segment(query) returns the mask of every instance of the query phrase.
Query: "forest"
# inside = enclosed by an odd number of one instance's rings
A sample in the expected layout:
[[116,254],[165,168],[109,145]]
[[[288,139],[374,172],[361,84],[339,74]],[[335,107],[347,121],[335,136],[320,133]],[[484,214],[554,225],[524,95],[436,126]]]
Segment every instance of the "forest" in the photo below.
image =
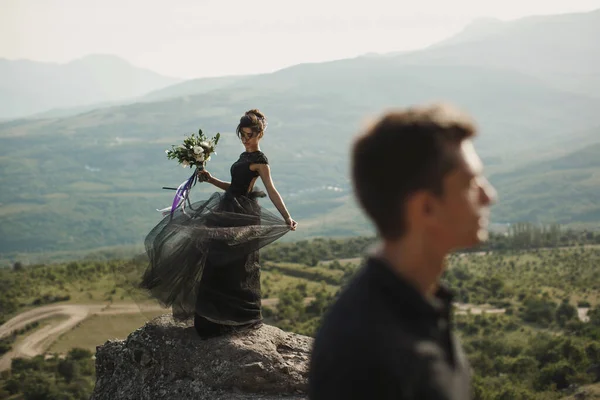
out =
[[[454,290],[456,303],[453,312],[453,322],[463,343],[474,371],[473,389],[477,400],[508,399],[560,399],[594,390],[600,379],[600,269],[599,233],[523,226],[515,226],[507,235],[496,235],[478,250],[453,254],[448,258],[443,280]],[[291,332],[312,336],[317,332],[321,318],[360,266],[365,256],[377,240],[371,237],[344,239],[317,239],[291,243],[275,243],[261,252],[263,298],[279,298],[275,306],[263,307],[265,322]],[[127,260],[82,260],[56,264],[24,265],[17,262],[10,268],[0,269],[0,321],[4,322],[21,311],[47,304],[94,302],[109,303],[129,302],[138,295],[131,288],[131,280],[144,267],[144,258]],[[76,347],[63,354],[50,353],[30,359],[15,359],[11,369],[0,374],[0,397],[12,399],[87,399],[94,385],[93,349]],[[38,328],[35,323],[1,340],[0,353],[10,351],[12,343],[25,333]]]

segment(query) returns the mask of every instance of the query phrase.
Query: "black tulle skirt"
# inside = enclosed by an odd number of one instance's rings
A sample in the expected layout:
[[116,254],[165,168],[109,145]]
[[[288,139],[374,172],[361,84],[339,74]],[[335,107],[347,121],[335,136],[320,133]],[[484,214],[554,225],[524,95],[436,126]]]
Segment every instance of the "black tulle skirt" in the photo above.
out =
[[255,190],[249,194],[236,196],[227,191],[212,194],[209,199],[193,203],[184,209],[177,209],[172,216],[168,215],[150,231],[145,240],[145,247],[149,262],[139,286],[164,307],[172,307],[175,318],[185,319],[200,315],[208,320],[226,325],[243,325],[261,320],[260,303],[260,270],[258,250],[280,238],[291,230],[284,220],[259,205],[256,197],[265,197],[264,193]]

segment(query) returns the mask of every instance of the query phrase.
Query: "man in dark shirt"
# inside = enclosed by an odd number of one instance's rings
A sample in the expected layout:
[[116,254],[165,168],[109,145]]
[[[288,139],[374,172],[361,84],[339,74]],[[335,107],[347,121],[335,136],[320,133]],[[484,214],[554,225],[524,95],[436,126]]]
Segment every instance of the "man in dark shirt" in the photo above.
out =
[[489,207],[494,201],[495,191],[483,176],[482,164],[473,147],[472,138],[477,134],[474,124],[467,115],[447,105],[434,105],[393,111],[384,115],[354,142],[352,156],[352,174],[355,192],[360,204],[377,229],[381,242],[380,247],[369,255],[365,266],[358,272],[326,314],[316,337],[311,359],[309,379],[309,399],[314,400],[356,399],[449,400],[472,398],[470,368],[460,344],[454,335],[450,317],[452,293],[438,281],[444,269],[445,258],[451,251],[476,245],[487,238]]

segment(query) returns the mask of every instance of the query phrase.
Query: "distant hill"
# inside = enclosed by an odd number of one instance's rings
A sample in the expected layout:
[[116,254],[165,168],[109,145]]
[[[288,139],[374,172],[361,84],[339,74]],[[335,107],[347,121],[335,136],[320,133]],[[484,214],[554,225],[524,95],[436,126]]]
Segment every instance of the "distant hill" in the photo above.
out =
[[[498,223],[507,222],[523,222],[573,224],[589,226],[600,226],[600,141],[564,155],[547,158],[543,161],[525,162],[518,168],[513,168],[508,172],[492,174],[488,177],[499,193],[499,202],[492,207],[492,220]],[[342,198],[338,207],[334,207],[326,214],[303,221],[303,228],[321,232],[335,225],[339,231],[372,233],[371,227],[351,196]],[[600,138],[600,129],[598,129],[596,139]]]
[[[78,249],[139,242],[159,216],[155,210],[169,203],[173,193],[159,188],[178,184],[191,173],[164,158],[164,149],[200,127],[210,135],[220,130],[224,137],[209,169],[217,176],[227,180],[229,167],[243,149],[233,133],[238,116],[251,107],[260,107],[269,116],[269,127],[263,146],[271,163],[276,184],[302,229],[289,236],[295,238],[310,236],[345,236],[368,233],[369,227],[353,205],[347,174],[349,142],[366,118],[374,115],[384,108],[441,98],[453,100],[474,113],[481,126],[481,137],[476,142],[485,158],[494,161],[492,168],[510,170],[511,155],[534,159],[539,152],[549,157],[560,155],[560,143],[570,133],[600,125],[598,100],[559,91],[516,73],[482,68],[400,67],[383,58],[370,65],[363,60],[300,66],[273,74],[258,77],[200,95],[100,109],[63,119],[30,121],[11,121],[0,124],[0,159],[2,191],[0,195],[0,252],[37,250]],[[502,220],[513,220],[547,200],[547,196],[517,209],[505,209]],[[571,220],[576,220],[576,204],[561,201],[557,206]],[[193,195],[199,199],[214,188],[199,184]],[[512,192],[512,202],[521,194]]]
[[427,50],[435,49],[436,48],[483,40],[490,36],[496,35],[503,30],[506,24],[499,19],[491,18],[478,18],[470,23],[461,31],[457,34],[451,37],[436,43],[428,47]]
[[[367,60],[393,59],[396,65],[482,67],[514,71],[523,73],[561,90],[573,91],[591,96],[600,97],[600,46],[595,38],[600,37],[600,9],[593,12],[527,17],[512,21],[503,21],[491,18],[476,19],[457,34],[421,50],[386,53],[368,53],[356,58],[360,60]],[[193,95],[206,92],[208,88],[221,88],[237,77],[223,77],[186,81],[151,95],[147,98],[158,100],[173,96]],[[335,62],[347,65],[348,59]],[[285,74],[290,69],[280,71]]]
[[481,66],[517,70],[542,79],[556,87],[596,96],[600,96],[600,44],[597,39],[600,35],[600,9],[592,12],[528,17],[513,21],[504,22],[487,19],[475,21],[456,36],[425,49],[398,56],[405,64],[456,65]]
[[30,120],[33,119],[52,119],[69,117],[88,112],[98,109],[112,107],[134,103],[133,98],[125,101],[96,103],[75,107],[55,108],[42,112],[25,116],[25,117],[16,119]]
[[[0,254],[15,251],[73,250],[139,242],[160,216],[155,210],[169,204],[174,193],[159,188],[178,184],[192,173],[165,158],[164,150],[200,127],[208,134],[223,133],[217,156],[209,163],[212,174],[227,180],[230,166],[243,149],[233,132],[239,118],[247,109],[258,107],[267,114],[270,123],[262,147],[272,164],[274,180],[301,229],[288,237],[364,235],[370,228],[354,205],[348,178],[348,149],[353,136],[368,119],[389,108],[440,100],[451,101],[475,115],[481,133],[476,142],[493,183],[499,188],[501,200],[493,216],[494,222],[528,220],[544,222],[600,223],[594,204],[599,197],[594,185],[597,168],[593,157],[600,159],[598,144],[600,99],[562,89],[544,79],[516,69],[453,64],[408,63],[404,56],[366,57],[323,63],[298,65],[269,74],[249,76],[230,82],[224,79],[220,88],[206,89],[209,81],[188,82],[166,89],[166,93],[187,94],[158,101],[106,107],[63,118],[40,120],[17,120],[0,123]],[[200,184],[193,191],[194,198],[206,197],[214,188]],[[555,171],[547,168],[570,161],[569,168]],[[198,85],[190,92],[185,85]],[[191,94],[195,90],[206,90],[199,94]]]
[[59,108],[79,107],[92,104],[118,101],[139,96],[173,84],[181,80],[163,76],[151,71],[133,66],[121,58],[107,55],[91,55],[65,64],[45,63],[23,60],[14,60],[0,59],[0,118],[18,118]]
[[141,101],[154,101],[205,93],[214,90],[225,88],[230,85],[241,81],[251,76],[238,75],[240,76],[231,76],[215,77],[201,78],[189,80],[161,89],[152,92],[142,96]]
[[125,100],[100,103],[87,104],[82,106],[51,109],[43,112],[26,116],[24,119],[42,119],[63,118],[77,115],[99,109],[119,106],[141,102],[153,102],[185,96],[194,95],[205,93],[210,91],[224,88],[231,84],[239,82],[248,76],[226,76],[224,77],[214,77],[189,80],[147,93],[137,97],[130,97]]
[[[507,173],[495,174],[490,177],[492,184],[496,185],[500,193],[500,200],[494,208],[494,221],[503,221],[556,222],[566,224],[577,222],[584,223],[600,222],[600,141],[565,155],[524,166]],[[600,128],[597,136],[600,140]]]

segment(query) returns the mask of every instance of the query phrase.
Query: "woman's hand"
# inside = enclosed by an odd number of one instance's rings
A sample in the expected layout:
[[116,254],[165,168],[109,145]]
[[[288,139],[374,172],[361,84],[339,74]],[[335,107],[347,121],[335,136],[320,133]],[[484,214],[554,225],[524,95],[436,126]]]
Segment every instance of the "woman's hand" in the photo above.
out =
[[198,180],[201,182],[210,182],[212,179],[212,175],[206,170],[198,170],[197,172]]
[[293,231],[295,231],[297,227],[297,222],[295,221],[290,217],[288,217],[287,219],[286,217],[286,223],[291,227],[289,228]]
[[220,181],[219,179],[215,178],[206,170],[198,170],[197,173],[198,181],[201,182],[207,182],[225,191],[230,187],[230,183],[228,182]]

